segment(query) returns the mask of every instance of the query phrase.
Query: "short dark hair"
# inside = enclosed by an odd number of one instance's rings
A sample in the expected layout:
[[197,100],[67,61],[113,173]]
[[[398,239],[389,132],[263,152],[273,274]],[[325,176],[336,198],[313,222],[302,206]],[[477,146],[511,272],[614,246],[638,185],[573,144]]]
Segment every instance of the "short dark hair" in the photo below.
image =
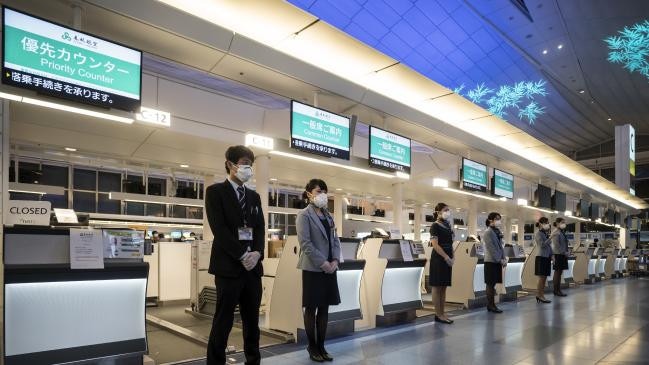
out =
[[438,220],[439,214],[442,210],[448,207],[448,206],[446,203],[440,202],[435,206],[434,211],[433,218],[436,222]]
[[236,165],[240,159],[244,157],[247,157],[254,163],[255,158],[254,153],[251,149],[245,146],[241,145],[237,145],[235,146],[231,146],[226,150],[225,155],[226,160],[225,165],[226,172],[229,174],[230,172],[229,168],[227,164],[228,161]]
[[501,214],[497,212],[490,212],[485,222],[485,226],[489,226],[491,221],[493,221],[498,218],[502,218]]
[[553,222],[553,226],[558,227],[561,223],[565,221],[565,219],[561,217],[557,217],[554,223]]
[[539,218],[536,224],[536,227],[539,228],[541,227],[541,225],[549,223],[549,219],[547,217],[543,216]]
[[320,179],[314,178],[309,181],[305,187],[305,191],[303,192],[302,196],[304,200],[307,200],[307,192],[309,192],[317,187],[318,187],[322,190],[328,192],[327,184],[322,180]]

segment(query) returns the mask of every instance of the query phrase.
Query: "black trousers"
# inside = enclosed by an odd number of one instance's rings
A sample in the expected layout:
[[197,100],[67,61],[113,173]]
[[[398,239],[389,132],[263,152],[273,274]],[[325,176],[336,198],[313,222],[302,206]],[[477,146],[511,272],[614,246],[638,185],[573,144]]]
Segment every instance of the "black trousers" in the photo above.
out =
[[215,277],[216,293],[216,306],[215,313],[207,349],[207,365],[222,365],[226,363],[226,358],[225,354],[229,335],[233,325],[235,308],[238,303],[243,327],[244,349],[247,364],[255,365],[260,364],[261,358],[259,347],[260,332],[259,327],[259,310],[262,293],[261,277],[257,273],[251,272],[244,272],[239,278],[233,278]]

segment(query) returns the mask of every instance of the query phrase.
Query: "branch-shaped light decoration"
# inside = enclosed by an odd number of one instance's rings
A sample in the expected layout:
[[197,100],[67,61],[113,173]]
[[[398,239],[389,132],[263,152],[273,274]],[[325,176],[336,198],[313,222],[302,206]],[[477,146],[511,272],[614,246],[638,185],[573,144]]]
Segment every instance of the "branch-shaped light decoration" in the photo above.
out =
[[649,20],[645,20],[630,26],[626,26],[620,31],[618,31],[619,35],[614,35],[604,39],[610,51],[607,60],[612,63],[616,64],[620,64],[631,73],[638,72],[649,79]]
[[523,120],[527,120],[530,125],[534,123],[540,114],[545,113],[545,108],[539,105],[536,97],[544,97],[548,95],[546,89],[544,80],[539,80],[535,82],[531,81],[523,81],[508,85],[502,85],[496,89],[489,88],[483,83],[479,84],[474,88],[463,93],[465,87],[464,84],[454,90],[457,93],[466,97],[473,102],[486,107],[490,112],[499,117],[504,119],[508,112],[517,114],[519,119]]

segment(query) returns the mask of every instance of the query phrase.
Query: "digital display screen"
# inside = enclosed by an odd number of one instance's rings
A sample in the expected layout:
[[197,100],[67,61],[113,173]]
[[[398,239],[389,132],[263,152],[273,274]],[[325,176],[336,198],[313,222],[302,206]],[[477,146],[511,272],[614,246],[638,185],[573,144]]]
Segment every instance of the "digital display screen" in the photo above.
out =
[[350,156],[350,118],[292,100],[291,105],[291,147],[303,151],[330,157],[334,157],[342,159],[349,160]]
[[536,207],[543,208],[551,209],[551,188],[543,185],[539,184],[536,191],[534,193],[534,202]]
[[493,170],[492,187],[492,194],[497,196],[504,197],[509,199],[513,199],[514,193],[514,176],[505,172],[494,168]]
[[591,203],[590,208],[589,215],[592,220],[595,220],[600,218],[599,213],[599,205],[594,203]]
[[369,146],[369,160],[370,166],[392,171],[401,171],[409,174],[411,166],[411,140],[402,136],[371,126],[370,125]]
[[461,185],[463,189],[483,192],[487,192],[487,185],[488,181],[487,172],[487,166],[471,160],[463,158],[462,162],[461,179]]
[[551,206],[552,204],[552,209],[557,211],[560,213],[558,214],[563,214],[566,210],[566,194],[563,192],[556,190],[553,196],[552,197]]
[[582,199],[580,199],[577,208],[577,216],[579,217],[586,218],[590,218],[590,203]]
[[3,50],[2,83],[9,85],[32,90],[52,96],[98,106],[133,111],[137,110],[141,103],[141,52],[101,38],[28,15],[3,6]]

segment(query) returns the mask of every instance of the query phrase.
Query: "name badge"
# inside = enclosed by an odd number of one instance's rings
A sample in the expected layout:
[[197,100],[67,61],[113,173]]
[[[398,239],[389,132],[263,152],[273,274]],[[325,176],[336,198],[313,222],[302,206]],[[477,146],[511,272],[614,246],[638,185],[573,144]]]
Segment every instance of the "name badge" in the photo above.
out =
[[241,241],[249,241],[253,240],[253,229],[250,227],[242,227],[238,228],[238,239]]

